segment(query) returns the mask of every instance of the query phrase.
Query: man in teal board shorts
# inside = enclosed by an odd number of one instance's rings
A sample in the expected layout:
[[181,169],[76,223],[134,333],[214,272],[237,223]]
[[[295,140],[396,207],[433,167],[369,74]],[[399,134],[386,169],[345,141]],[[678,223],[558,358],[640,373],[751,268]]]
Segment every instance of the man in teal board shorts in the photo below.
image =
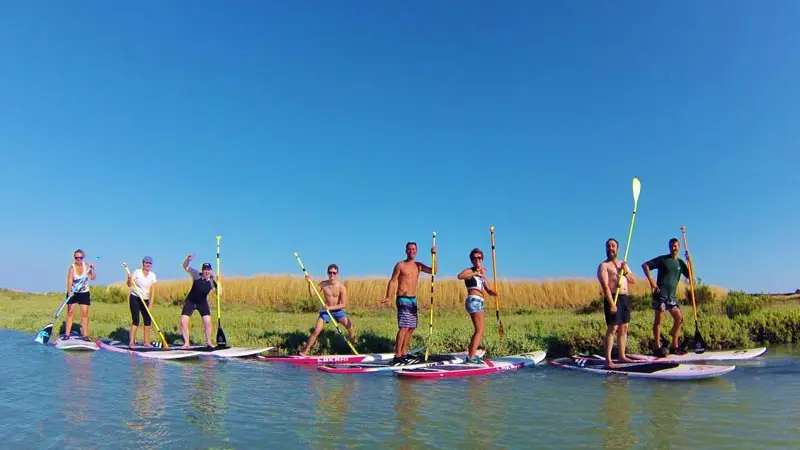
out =
[[[689,280],[690,274],[687,264],[678,257],[680,244],[677,238],[671,238],[668,244],[671,253],[658,256],[642,264],[642,267],[652,289],[652,300],[651,304],[654,314],[653,332],[655,345],[654,354],[660,357],[666,356],[666,352],[661,348],[660,329],[664,311],[668,309],[673,319],[673,326],[670,333],[672,337],[671,348],[673,354],[686,354],[678,348],[679,336],[683,321],[677,298],[677,288],[681,274]],[[653,281],[650,270],[658,270],[657,282]]]

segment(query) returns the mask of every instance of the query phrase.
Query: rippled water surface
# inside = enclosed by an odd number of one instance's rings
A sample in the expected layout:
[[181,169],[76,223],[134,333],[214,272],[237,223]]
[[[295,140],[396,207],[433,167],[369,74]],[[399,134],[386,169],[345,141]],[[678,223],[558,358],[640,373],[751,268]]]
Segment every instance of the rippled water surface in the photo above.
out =
[[402,380],[389,373],[357,375],[328,374],[309,367],[253,361],[204,359],[192,362],[153,361],[112,352],[70,353],[32,343],[33,335],[0,330],[0,356],[3,380],[0,384],[0,415],[3,419],[0,436],[4,448],[166,448],[195,449],[218,448],[490,448],[688,448],[800,448],[800,347],[778,346],[754,361],[738,362],[736,371],[717,379],[688,382],[669,382],[616,378],[562,370],[543,364],[535,368],[488,376],[448,380]]

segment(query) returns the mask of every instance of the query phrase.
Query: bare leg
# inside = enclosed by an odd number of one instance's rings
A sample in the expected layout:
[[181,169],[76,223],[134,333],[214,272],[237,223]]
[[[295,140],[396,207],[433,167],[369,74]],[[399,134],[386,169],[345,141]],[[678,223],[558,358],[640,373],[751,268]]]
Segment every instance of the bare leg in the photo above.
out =
[[673,320],[673,326],[671,330],[672,340],[672,349],[674,350],[678,349],[678,345],[680,333],[683,324],[683,320],[681,311],[677,307],[670,310]]
[[663,311],[659,310],[655,310],[654,313],[653,331],[655,350],[657,351],[661,348],[660,329],[663,316]]
[[65,335],[68,339],[69,338],[71,331],[74,318],[74,314],[75,304],[71,304],[67,306],[67,317],[65,331]]
[[152,347],[152,345],[150,339],[150,334],[151,326],[144,326],[144,346],[147,347]]
[[303,351],[299,352],[299,356],[306,356],[316,341],[319,335],[323,329],[325,323],[322,318],[318,318],[316,322],[315,328],[306,345]]
[[203,316],[202,318],[205,330],[205,332],[206,342],[207,346],[213,346],[212,343],[211,337],[212,331],[212,324],[210,315],[208,316]]
[[470,343],[468,349],[468,357],[471,359],[475,358],[475,355],[484,333],[484,312],[476,312],[471,314],[470,313],[471,318],[474,328],[474,332],[471,338]]
[[356,342],[355,340],[355,336],[354,327],[351,320],[350,319],[346,317],[339,320],[338,322],[344,326],[346,328],[350,342],[355,346]]
[[[613,323],[608,325],[607,330],[604,341],[604,353],[606,360],[606,365],[609,367],[616,367],[616,364],[612,362],[611,351],[613,346],[614,334],[617,333],[619,328],[616,324]],[[621,356],[624,353],[620,352]]]
[[626,352],[627,336],[629,326],[626,322],[625,324],[621,324],[618,328],[618,342],[619,356],[618,360],[621,362],[634,362],[627,358]]
[[187,348],[190,346],[189,327],[189,316],[185,315],[181,315],[180,321],[181,327],[184,343],[182,348]]
[[408,354],[408,350],[412,336],[415,330],[414,328],[408,328],[406,332],[406,336],[403,343],[402,353],[403,355],[407,355]]
[[135,345],[135,343],[138,326],[136,325],[131,325],[130,332],[129,343],[129,345],[132,349]]
[[88,337],[89,333],[89,324],[88,311],[89,305],[80,305],[80,311],[81,323],[82,327],[81,332],[84,337]]
[[403,345],[403,340],[405,336],[405,328],[399,328],[396,336],[395,353],[395,357],[399,358],[403,355],[402,351]]

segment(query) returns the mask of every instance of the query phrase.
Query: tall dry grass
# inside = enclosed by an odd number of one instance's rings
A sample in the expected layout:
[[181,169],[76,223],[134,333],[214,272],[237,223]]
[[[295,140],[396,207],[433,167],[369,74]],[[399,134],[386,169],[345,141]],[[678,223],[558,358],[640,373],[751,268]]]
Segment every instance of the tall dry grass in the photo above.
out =
[[[527,310],[582,307],[601,296],[599,284],[595,279],[566,279],[541,281],[511,281],[503,280],[499,282],[500,308],[508,310]],[[235,305],[284,309],[291,309],[292,304],[309,299],[307,282],[301,277],[285,275],[221,278],[222,301],[229,306]],[[388,279],[341,279],[347,288],[349,309],[377,309],[386,292]],[[461,310],[466,296],[466,289],[463,282],[455,279],[437,279],[435,283],[435,308],[442,310]],[[175,303],[182,303],[191,285],[189,279],[159,281],[156,294],[157,301],[165,298]],[[427,306],[430,300],[430,278],[421,277],[418,287],[417,296],[418,304]],[[632,287],[631,294],[646,294],[649,290],[646,281],[639,279]],[[710,287],[719,298],[724,298],[727,292],[724,288]],[[494,298],[487,297],[487,307],[494,305]],[[680,285],[679,296],[683,298],[685,285]],[[213,293],[208,299],[214,300]]]

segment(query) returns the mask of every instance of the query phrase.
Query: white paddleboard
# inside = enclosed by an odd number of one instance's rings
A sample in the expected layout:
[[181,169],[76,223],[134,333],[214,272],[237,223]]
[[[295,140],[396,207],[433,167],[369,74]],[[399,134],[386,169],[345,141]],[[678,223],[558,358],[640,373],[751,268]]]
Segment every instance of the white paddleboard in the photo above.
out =
[[666,380],[694,380],[714,377],[723,375],[735,370],[735,365],[726,366],[716,365],[656,362],[646,362],[621,364],[614,368],[607,367],[604,359],[589,357],[567,357],[550,361],[550,364],[556,367],[604,375],[618,375],[630,377],[646,378]]
[[93,341],[87,338],[84,338],[78,334],[72,333],[69,338],[65,339],[63,335],[59,336],[54,344],[56,348],[66,351],[95,351],[99,349],[98,345]]
[[204,352],[208,355],[221,358],[239,358],[258,355],[274,349],[274,347],[255,348],[239,347],[226,347],[220,348],[216,347],[196,346],[190,346],[187,350]]
[[147,358],[163,360],[177,360],[196,359],[208,353],[206,352],[195,351],[189,350],[182,350],[178,348],[172,347],[166,349],[155,347],[140,347],[136,346],[132,348],[125,344],[119,341],[107,339],[98,339],[97,344],[101,349],[122,353],[133,354]]
[[[752,359],[762,355],[768,350],[765,346],[760,348],[720,351],[706,351],[702,353],[687,352],[686,354],[680,355],[669,354],[665,357],[659,357],[650,355],[634,354],[627,355],[629,359],[634,359],[649,362],[693,362],[712,361],[743,360]],[[598,354],[594,356],[600,357]]]

